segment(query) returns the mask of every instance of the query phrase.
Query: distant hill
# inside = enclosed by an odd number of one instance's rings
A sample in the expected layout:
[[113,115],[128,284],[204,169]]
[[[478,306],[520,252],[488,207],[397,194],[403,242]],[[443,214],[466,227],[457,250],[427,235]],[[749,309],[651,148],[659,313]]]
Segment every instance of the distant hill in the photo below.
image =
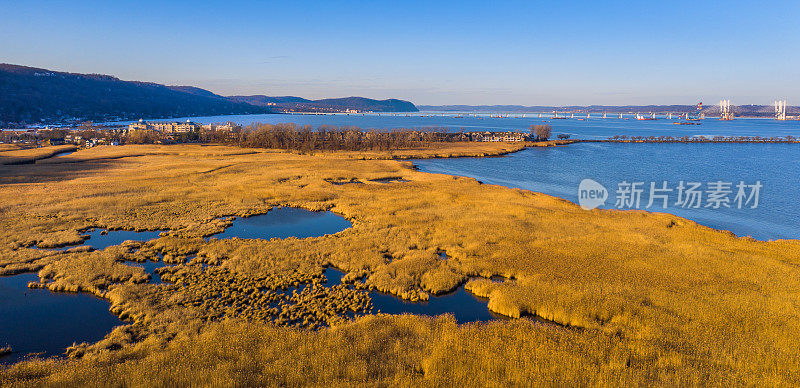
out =
[[142,118],[161,118],[206,115],[270,113],[268,108],[230,100],[203,89],[187,86],[166,86],[155,83],[124,81],[110,75],[68,73],[8,64],[0,64],[0,127],[12,124],[28,124],[69,120],[118,120]]
[[210,91],[196,87],[192,86],[167,86],[167,88],[177,91],[194,95],[200,96],[211,97],[221,99],[225,99],[225,97],[216,94]]
[[310,103],[313,101],[304,98],[291,96],[277,96],[277,97],[261,95],[252,95],[250,96],[229,96],[228,98],[235,101],[245,102],[253,105],[262,106],[269,106],[279,104]]
[[342,112],[349,110],[383,112],[415,112],[419,110],[411,102],[395,99],[379,100],[357,97],[311,100],[294,96],[270,97],[261,95],[225,97],[195,86],[167,86],[154,83],[122,80],[110,75],[57,72],[45,69],[8,64],[0,64],[0,127],[9,126],[76,121],[107,121],[146,118],[156,118],[285,112]]
[[[635,105],[613,106],[600,105],[580,106],[533,106],[511,105],[420,105],[419,108],[424,111],[462,112],[523,113],[550,113],[555,111],[562,113],[653,113],[661,114],[672,113],[697,113],[697,105]],[[731,107],[736,116],[757,117],[773,117],[775,108],[771,105],[741,105]],[[718,105],[704,105],[702,112],[710,116],[718,115],[720,110]],[[790,105],[787,109],[787,114],[792,115],[800,114],[800,107]]]
[[268,107],[283,111],[324,112],[341,112],[349,110],[380,112],[418,112],[417,107],[412,103],[407,101],[395,99],[377,100],[367,98],[359,97],[336,98],[316,100],[309,100],[304,98],[289,96],[273,97],[261,95],[255,95],[253,96],[231,96],[228,98],[234,101],[244,102],[255,105]]

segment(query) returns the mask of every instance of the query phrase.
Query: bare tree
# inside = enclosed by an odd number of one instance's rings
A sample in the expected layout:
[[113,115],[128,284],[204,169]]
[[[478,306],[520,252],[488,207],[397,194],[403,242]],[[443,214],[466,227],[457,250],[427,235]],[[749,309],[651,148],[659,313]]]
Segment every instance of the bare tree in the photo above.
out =
[[531,125],[530,127],[531,133],[535,136],[537,140],[546,140],[550,138],[552,131],[552,126],[545,124],[543,125]]

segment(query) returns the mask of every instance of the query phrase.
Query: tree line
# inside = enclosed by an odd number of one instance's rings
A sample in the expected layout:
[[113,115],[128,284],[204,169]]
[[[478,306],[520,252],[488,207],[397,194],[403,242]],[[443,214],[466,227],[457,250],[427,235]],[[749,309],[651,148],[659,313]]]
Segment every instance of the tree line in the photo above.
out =
[[169,134],[153,131],[132,131],[126,135],[123,141],[130,144],[145,144],[175,142],[185,143],[190,142],[223,144],[252,148],[263,148],[293,150],[306,152],[318,150],[383,151],[413,148],[436,142],[448,142],[459,141],[459,133],[448,133],[445,128],[407,129],[390,129],[386,130],[364,129],[352,126],[344,126],[340,127],[324,125],[315,128],[309,125],[301,126],[294,124],[270,124],[256,123],[244,127],[238,126],[228,130],[200,129],[194,132]]
[[[155,144],[190,143],[219,144],[252,148],[284,149],[305,152],[320,150],[373,151],[387,151],[425,147],[433,143],[479,141],[482,132],[451,132],[447,128],[435,127],[420,129],[364,129],[353,126],[336,126],[324,125],[316,127],[308,125],[301,126],[292,123],[272,124],[259,123],[243,126],[232,123],[207,127],[199,127],[194,131],[183,133],[170,133],[151,130],[138,130],[128,131],[124,128],[102,128],[88,122],[73,130],[58,129],[46,131],[15,133],[7,133],[8,139],[0,139],[10,142],[12,135],[15,140],[32,140],[37,143],[48,139],[64,141],[67,134],[80,136],[84,139],[95,138],[118,142],[120,144]],[[543,141],[549,139],[552,128],[548,125],[531,126],[530,140]]]
[[315,128],[311,126],[297,126],[293,124],[254,124],[244,128],[237,133],[233,132],[227,137],[213,139],[207,137],[219,137],[220,133],[205,133],[206,141],[234,144],[245,147],[283,149],[303,151],[324,150],[337,150],[360,151],[371,150],[382,151],[413,148],[436,142],[455,141],[455,136],[447,133],[444,129],[436,128],[421,130],[402,129],[380,130],[367,130],[352,126],[338,127],[325,125]]

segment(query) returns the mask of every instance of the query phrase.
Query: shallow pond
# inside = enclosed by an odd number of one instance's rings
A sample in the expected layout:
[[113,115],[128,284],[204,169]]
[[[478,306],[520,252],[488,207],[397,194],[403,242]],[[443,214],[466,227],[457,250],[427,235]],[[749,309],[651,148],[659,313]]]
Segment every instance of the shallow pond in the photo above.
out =
[[[299,238],[316,237],[339,232],[353,226],[347,219],[328,211],[315,212],[300,208],[284,207],[277,207],[264,214],[243,218],[237,218],[230,227],[212,237],[223,239],[236,237],[244,239],[263,239],[295,237]],[[102,250],[110,246],[119,245],[128,240],[137,241],[149,241],[157,238],[166,230],[146,231],[138,231],[118,230],[110,231],[100,228],[96,228],[83,233],[88,237],[82,244],[53,248],[52,250],[64,251],[80,246],[90,246],[97,250]]]
[[45,289],[27,289],[28,282],[38,281],[38,274],[22,274],[0,278],[0,343],[0,347],[11,346],[13,353],[0,357],[0,364],[12,363],[20,360],[30,353],[38,353],[44,356],[53,356],[62,354],[66,348],[74,343],[99,341],[116,326],[123,324],[117,317],[110,313],[108,302],[87,294],[55,293]]
[[[405,313],[432,316],[436,316],[444,314],[452,314],[458,323],[481,322],[504,318],[503,316],[492,312],[488,309],[488,299],[478,297],[465,290],[464,285],[460,285],[455,291],[441,295],[431,295],[429,301],[417,302],[406,301],[394,295],[373,291],[368,292],[376,313],[401,314]],[[325,272],[328,285],[334,285],[341,284],[341,279],[344,273],[332,267],[328,267]]]
[[128,240],[139,241],[147,241],[158,238],[160,233],[164,231],[141,231],[141,232],[121,230],[111,231],[107,231],[107,234],[102,234],[106,229],[95,229],[88,232],[89,238],[83,245],[88,245],[98,250],[102,250],[110,246],[119,245]]
[[345,218],[330,212],[313,212],[305,209],[288,207],[277,207],[264,214],[243,218],[237,218],[230,227],[226,228],[224,232],[211,236],[220,239],[237,237],[244,239],[263,239],[295,237],[299,238],[316,237],[339,232],[352,227],[351,223]]
[[72,245],[55,248],[46,248],[51,250],[64,251],[80,246],[90,246],[97,250],[102,250],[110,246],[119,245],[128,240],[139,241],[147,241],[158,238],[161,231],[141,231],[141,232],[122,230],[110,231],[100,228],[96,228],[83,233],[89,237],[82,244]]

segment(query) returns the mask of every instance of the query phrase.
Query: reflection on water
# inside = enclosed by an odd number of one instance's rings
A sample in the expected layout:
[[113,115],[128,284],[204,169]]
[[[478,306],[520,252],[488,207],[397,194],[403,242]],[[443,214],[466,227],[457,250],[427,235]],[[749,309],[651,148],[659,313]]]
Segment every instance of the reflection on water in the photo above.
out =
[[265,214],[243,218],[239,218],[233,221],[233,225],[226,228],[224,232],[212,236],[221,239],[237,237],[244,239],[263,239],[295,237],[299,238],[316,237],[336,233],[351,227],[352,225],[347,219],[330,212],[314,212],[299,208],[285,207],[275,207]]
[[53,356],[62,354],[72,343],[93,342],[100,340],[115,327],[123,323],[109,311],[108,302],[87,294],[55,293],[45,289],[27,289],[27,283],[38,281],[38,274],[22,274],[0,278],[0,347],[11,346],[13,352],[0,358],[0,363],[12,363],[20,360],[30,353],[39,353],[43,356]]

